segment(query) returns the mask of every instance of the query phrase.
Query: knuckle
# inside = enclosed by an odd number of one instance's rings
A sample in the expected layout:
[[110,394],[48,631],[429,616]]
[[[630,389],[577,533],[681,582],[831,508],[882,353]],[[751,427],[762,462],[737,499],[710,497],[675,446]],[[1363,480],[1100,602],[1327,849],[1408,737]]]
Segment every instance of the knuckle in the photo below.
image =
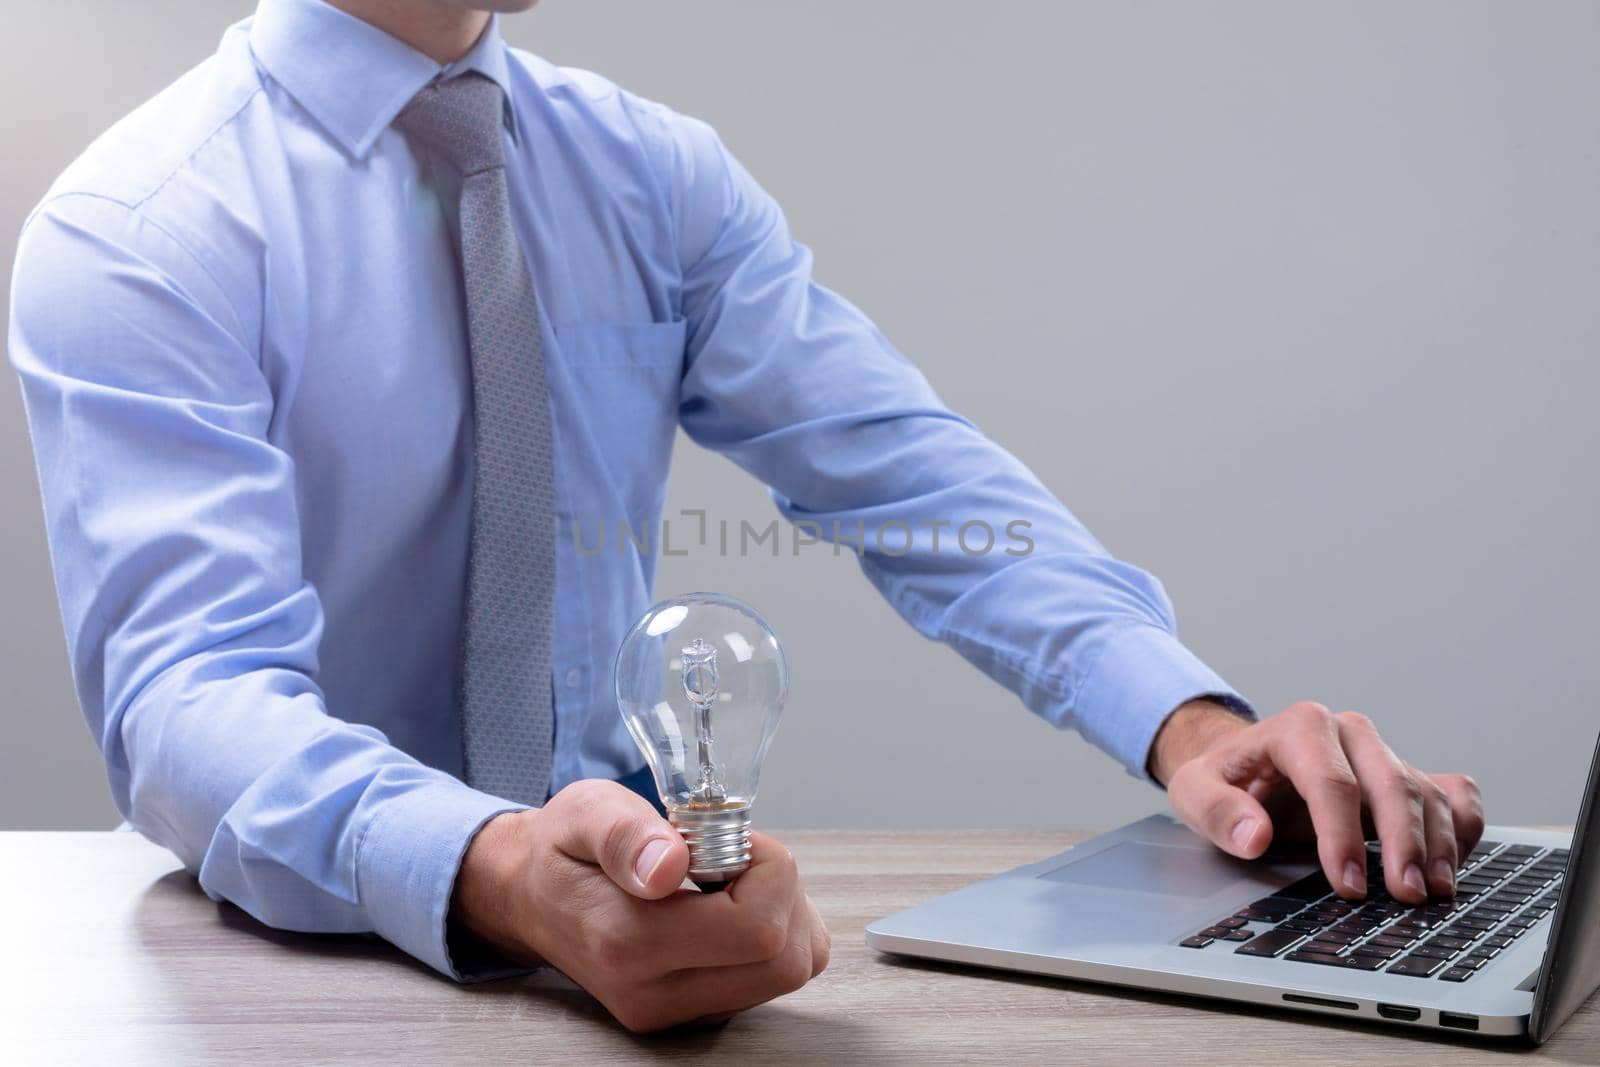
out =
[[1301,725],[1320,727],[1326,724],[1331,718],[1330,712],[1325,706],[1315,702],[1303,701],[1291,706],[1285,714]]
[[824,935],[819,944],[813,951],[812,968],[812,977],[819,975],[825,970],[831,961],[831,937]]
[[652,1007],[639,1003],[635,997],[618,997],[615,1002],[606,1004],[608,1009],[619,1024],[632,1033],[646,1033],[661,1029],[668,1025],[670,1020],[663,1018],[660,1012]]
[[628,938],[612,923],[599,923],[591,925],[586,938],[594,963],[606,973],[619,975],[629,971],[636,956],[636,951]]
[[1385,774],[1381,783],[1381,788],[1393,794],[1403,795],[1409,804],[1419,805],[1423,802],[1425,795],[1423,786],[1413,774],[1402,768],[1397,768]]
[[1359,797],[1360,787],[1355,775],[1350,771],[1341,767],[1325,767],[1317,772],[1317,784],[1325,792],[1340,800],[1351,800]]
[[1230,795],[1224,791],[1219,791],[1202,803],[1197,813],[1199,823],[1202,829],[1208,832],[1219,832],[1226,829],[1226,825],[1234,809]]
[[1371,719],[1360,711],[1348,710],[1338,714],[1336,717],[1341,727],[1363,733],[1376,734],[1377,728]]
[[812,959],[809,949],[804,946],[794,946],[780,955],[774,962],[774,977],[780,988],[786,992],[793,992],[806,984],[812,976]]
[[625,859],[627,850],[633,839],[636,827],[633,820],[620,813],[613,813],[604,817],[599,828],[599,842],[600,855],[619,861]]
[[572,783],[558,793],[557,797],[581,811],[591,809],[599,802],[604,793],[604,786],[608,784],[596,779],[582,779]]
[[779,958],[788,946],[788,926],[784,918],[774,915],[763,918],[754,928],[751,935],[752,944],[761,961],[770,961]]

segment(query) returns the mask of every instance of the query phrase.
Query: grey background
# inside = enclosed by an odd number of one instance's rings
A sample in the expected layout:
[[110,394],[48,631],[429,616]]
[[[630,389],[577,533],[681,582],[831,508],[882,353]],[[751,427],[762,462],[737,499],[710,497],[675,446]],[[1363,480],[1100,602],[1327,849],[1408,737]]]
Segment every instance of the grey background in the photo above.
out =
[[[794,230],[817,250],[819,277],[866,309],[952,404],[1025,459],[1117,553],[1159,573],[1178,605],[1185,639],[1266,711],[1305,696],[1371,713],[1399,751],[1426,767],[1474,772],[1498,821],[1570,821],[1600,719],[1594,712],[1594,407],[1600,322],[1600,4],[1574,3],[957,3],[952,0],[667,3],[549,0],[505,25],[510,40],[706,118],[787,208]],[[767,769],[757,816],[769,826],[1107,826],[1160,806],[1162,799],[1071,734],[1056,733],[950,653],[904,627],[843,557],[815,548],[800,557],[666,560],[658,590],[725,589],[760,605],[787,643],[795,672],[794,699]],[[59,0],[23,6],[0,82],[0,229],[7,272],[17,225],[51,179],[97,132],[205,55],[247,2]],[[72,695],[18,392],[0,387],[0,528],[0,827],[99,827],[114,822],[96,755]],[[671,505],[764,524],[773,511],[762,490],[722,460],[680,442]]]

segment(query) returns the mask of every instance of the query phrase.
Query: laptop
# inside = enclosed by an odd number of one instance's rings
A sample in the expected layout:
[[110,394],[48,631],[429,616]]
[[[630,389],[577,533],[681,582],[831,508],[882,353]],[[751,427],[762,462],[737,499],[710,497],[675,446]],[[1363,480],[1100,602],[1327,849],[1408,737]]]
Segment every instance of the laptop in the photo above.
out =
[[1243,1002],[1383,1024],[1493,1037],[1549,1038],[1600,984],[1600,751],[1597,747],[1573,834],[1491,826],[1460,867],[1457,896],[1412,907],[1393,901],[1384,888],[1378,845],[1369,843],[1370,890],[1364,903],[1341,900],[1313,863],[1283,858],[1244,862],[1226,856],[1168,816],[1152,816],[1068,850],[877,921],[867,928],[867,944],[885,953]]

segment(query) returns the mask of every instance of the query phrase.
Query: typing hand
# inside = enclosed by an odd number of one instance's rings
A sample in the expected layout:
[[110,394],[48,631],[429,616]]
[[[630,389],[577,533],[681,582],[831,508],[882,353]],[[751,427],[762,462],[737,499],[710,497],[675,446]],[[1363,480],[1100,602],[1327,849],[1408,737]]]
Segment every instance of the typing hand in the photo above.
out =
[[1478,842],[1484,823],[1480,794],[1474,780],[1461,774],[1425,774],[1399,759],[1383,741],[1369,719],[1352,711],[1334,714],[1316,703],[1297,703],[1276,716],[1251,724],[1216,704],[1197,700],[1177,710],[1159,732],[1151,754],[1150,772],[1167,786],[1173,811],[1191,828],[1231,855],[1255,859],[1273,842],[1315,841],[1323,872],[1336,892],[1349,900],[1365,896],[1368,829],[1381,841],[1385,883],[1392,897],[1407,904],[1454,893],[1457,862]]
[[693,1021],[718,1020],[799,988],[825,968],[831,939],[804,891],[792,856],[776,840],[752,834],[752,864],[725,892],[704,894],[681,888],[688,869],[688,850],[678,833],[641,798],[614,782],[588,779],[561,790],[541,809],[498,815],[482,828],[463,858],[450,918],[499,952],[523,963],[548,963],[591,992],[627,1029],[642,1033]]

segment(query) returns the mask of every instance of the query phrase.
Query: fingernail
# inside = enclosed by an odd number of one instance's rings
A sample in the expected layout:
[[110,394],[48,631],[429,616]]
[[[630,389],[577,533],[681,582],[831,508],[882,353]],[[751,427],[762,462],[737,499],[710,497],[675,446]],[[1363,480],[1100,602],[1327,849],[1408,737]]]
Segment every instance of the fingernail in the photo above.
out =
[[1403,873],[1402,880],[1406,886],[1421,895],[1427,896],[1427,888],[1421,868],[1417,864],[1413,863],[1406,866]]
[[1358,862],[1350,861],[1344,869],[1344,881],[1346,886],[1350,891],[1359,895],[1364,895],[1367,887],[1365,875],[1362,866]]
[[1232,830],[1231,837],[1234,847],[1240,851],[1248,851],[1259,824],[1255,818],[1247,816],[1241,819]]
[[670,847],[670,843],[661,837],[650,841],[641,852],[636,862],[635,869],[636,876],[641,886],[647,886],[653,873],[664,859]]
[[1455,886],[1455,872],[1449,861],[1444,859],[1436,859],[1431,866],[1435,881],[1448,886],[1453,893]]

